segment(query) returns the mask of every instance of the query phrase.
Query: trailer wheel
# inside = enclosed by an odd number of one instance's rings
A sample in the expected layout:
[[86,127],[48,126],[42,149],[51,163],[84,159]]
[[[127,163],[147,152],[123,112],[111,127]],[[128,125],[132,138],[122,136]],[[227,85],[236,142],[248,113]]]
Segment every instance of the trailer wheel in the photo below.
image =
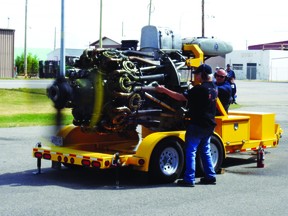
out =
[[183,169],[184,163],[184,155],[183,150],[181,146],[178,141],[169,139],[165,139],[158,143],[152,153],[150,162],[149,167],[149,177],[150,181],[158,183],[170,183],[175,181],[180,175]]
[[[212,136],[210,141],[210,145],[211,151],[212,161],[214,168],[215,172],[219,172],[218,171],[221,167],[224,160],[224,153],[223,146],[218,138],[214,136]],[[204,174],[204,170],[202,162],[198,151],[197,153],[196,161],[197,169],[196,167],[197,173],[197,174],[202,175]]]

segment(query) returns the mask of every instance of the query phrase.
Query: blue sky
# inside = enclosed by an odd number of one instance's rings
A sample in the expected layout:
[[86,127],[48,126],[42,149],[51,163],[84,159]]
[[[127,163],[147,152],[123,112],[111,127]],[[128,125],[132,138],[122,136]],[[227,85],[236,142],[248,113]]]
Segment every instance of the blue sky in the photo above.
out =
[[[235,49],[245,49],[247,45],[277,41],[288,40],[288,13],[287,13],[284,0],[274,0],[272,5],[271,1],[249,0],[205,0],[205,36],[209,37],[213,36],[231,43]],[[103,0],[103,25],[102,36],[106,36],[119,42],[123,39],[139,39],[142,27],[148,24],[148,7],[150,0]],[[89,44],[99,39],[99,10],[100,0],[65,0],[65,39],[67,48],[87,48]],[[151,17],[151,24],[156,26],[169,27],[175,31],[180,33],[182,37],[188,37],[201,36],[201,4],[202,0],[152,0],[153,6],[153,11]],[[54,48],[55,30],[56,28],[56,48],[60,47],[60,18],[61,0],[28,0],[28,25],[27,46],[33,48]],[[24,47],[25,0],[0,0],[0,28],[8,28],[15,29],[15,47]]]

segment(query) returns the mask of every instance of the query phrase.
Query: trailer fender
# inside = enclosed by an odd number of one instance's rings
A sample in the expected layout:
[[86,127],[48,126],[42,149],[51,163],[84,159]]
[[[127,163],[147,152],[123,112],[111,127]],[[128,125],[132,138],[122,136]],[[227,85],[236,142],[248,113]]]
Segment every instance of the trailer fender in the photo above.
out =
[[148,172],[149,170],[149,166],[151,158],[152,153],[154,149],[162,140],[167,139],[173,139],[179,142],[182,148],[184,147],[184,143],[185,131],[178,131],[174,132],[156,132],[149,135],[144,138],[138,147],[137,151],[136,152],[135,157],[140,157],[145,159],[145,164],[141,167],[137,167],[139,170]]

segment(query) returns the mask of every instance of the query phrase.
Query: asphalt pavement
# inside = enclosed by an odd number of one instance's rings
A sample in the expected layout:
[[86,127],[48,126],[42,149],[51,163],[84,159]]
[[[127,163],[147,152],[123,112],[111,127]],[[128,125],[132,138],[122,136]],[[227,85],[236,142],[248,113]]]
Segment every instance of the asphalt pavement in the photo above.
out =
[[72,170],[64,168],[57,170],[52,169],[49,161],[42,160],[42,174],[34,174],[37,170],[36,159],[32,157],[32,149],[39,141],[53,134],[53,127],[34,127],[0,128],[0,216],[48,215],[59,216],[67,215],[71,216],[86,215],[131,215],[135,216],[194,215],[230,215],[238,216],[247,215],[259,216],[268,215],[287,215],[288,189],[287,185],[288,179],[288,170],[287,161],[288,147],[287,143],[288,139],[286,132],[288,128],[287,110],[288,106],[288,83],[277,83],[246,81],[237,81],[238,93],[237,101],[241,106],[239,110],[276,113],[276,119],[284,131],[283,136],[278,147],[266,150],[265,168],[256,168],[255,155],[248,153],[235,154],[228,157],[224,165],[225,173],[217,175],[217,185],[197,185],[193,188],[185,188],[179,187],[174,184],[154,185],[148,184],[143,174],[127,169],[121,170],[119,178],[120,186],[116,185],[116,174],[114,170],[100,172],[93,170]]

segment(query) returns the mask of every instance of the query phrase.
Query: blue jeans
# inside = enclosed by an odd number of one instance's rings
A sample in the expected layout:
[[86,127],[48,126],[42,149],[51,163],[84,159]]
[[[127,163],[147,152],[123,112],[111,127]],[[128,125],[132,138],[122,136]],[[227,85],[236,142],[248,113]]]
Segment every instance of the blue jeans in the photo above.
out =
[[205,178],[212,178],[216,176],[215,170],[214,170],[212,162],[210,146],[210,141],[213,130],[207,130],[198,126],[194,125],[189,125],[187,128],[185,136],[186,148],[186,169],[184,175],[184,181],[188,182],[189,183],[195,183],[195,179],[196,159],[196,153],[198,146],[200,152],[201,158],[203,165],[205,176]]

